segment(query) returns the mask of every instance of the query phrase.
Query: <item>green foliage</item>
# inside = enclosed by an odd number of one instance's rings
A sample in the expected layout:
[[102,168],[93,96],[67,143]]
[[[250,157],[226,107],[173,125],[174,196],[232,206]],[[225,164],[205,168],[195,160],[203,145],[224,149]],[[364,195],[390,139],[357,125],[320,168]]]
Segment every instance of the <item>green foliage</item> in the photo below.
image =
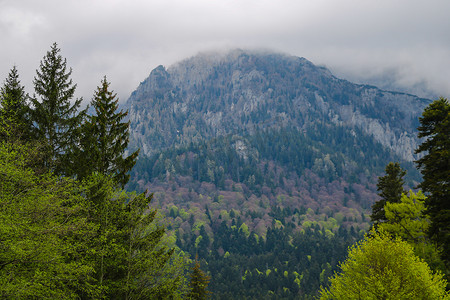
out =
[[79,192],[79,187],[77,183],[67,178],[57,178],[48,174],[38,176],[28,166],[27,158],[28,149],[7,144],[0,144],[0,238],[0,297],[6,299],[18,298],[22,299],[33,298],[76,299],[76,291],[81,291],[89,297],[97,297],[99,291],[96,286],[92,286],[89,282],[94,273],[94,269],[90,263],[84,259],[86,252],[84,245],[88,242],[95,227],[86,221],[86,202]]
[[98,228],[95,235],[87,246],[89,251],[88,260],[94,262],[95,272],[95,279],[93,283],[101,288],[104,297],[111,299],[139,299],[141,294],[151,298],[166,297],[179,297],[184,291],[185,285],[184,270],[184,258],[176,253],[164,243],[165,239],[165,229],[156,223],[156,209],[149,210],[149,206],[152,196],[148,197],[143,194],[126,193],[117,189],[114,179],[99,173],[95,173],[85,180],[85,192],[89,205],[89,220]]
[[414,255],[413,247],[398,237],[393,238],[382,230],[367,237],[361,242],[355,245],[349,250],[348,259],[340,266],[341,272],[336,274],[331,280],[331,285],[329,289],[321,289],[321,299],[449,299],[449,294],[445,292],[446,282],[441,275],[432,273],[427,264]]
[[387,203],[385,206],[385,211],[387,222],[379,225],[379,228],[393,235],[396,235],[400,237],[404,240],[410,241],[416,243],[424,242],[426,239],[426,235],[429,225],[429,221],[424,213],[424,203],[426,198],[424,194],[420,191],[416,194],[410,190],[409,195],[403,194],[399,203]]
[[200,269],[200,263],[196,260],[191,272],[190,277],[191,277],[190,282],[190,290],[187,295],[187,299],[198,300],[202,300],[207,299],[210,293],[207,289],[210,278]]
[[14,140],[25,140],[31,137],[31,122],[29,114],[29,107],[27,102],[28,98],[24,91],[24,87],[20,83],[18,72],[16,67],[14,66],[7,77],[3,86],[0,91],[0,140],[12,142]]
[[377,188],[379,195],[381,199],[374,203],[372,207],[372,213],[370,217],[375,227],[379,224],[386,221],[385,210],[384,206],[388,203],[396,203],[400,202],[401,197],[404,192],[403,188],[404,182],[403,178],[406,174],[406,171],[401,168],[399,163],[390,162],[385,169],[386,175],[378,179]]
[[[285,226],[277,228],[276,224],[268,228],[266,236],[257,238],[255,233],[249,227],[239,220],[241,216],[236,216],[228,222],[235,225],[230,225],[225,221],[213,218],[210,224],[213,234],[211,243],[198,242],[198,247],[194,247],[200,236],[208,236],[202,234],[198,235],[194,232],[182,230],[183,225],[178,229],[177,238],[177,245],[185,251],[190,252],[192,256],[197,252],[201,260],[206,262],[204,266],[206,272],[213,275],[208,289],[214,293],[210,297],[214,299],[235,298],[264,299],[271,290],[274,298],[284,298],[291,299],[296,297],[300,294],[306,298],[315,296],[321,284],[328,284],[328,278],[336,268],[337,262],[345,257],[347,247],[353,243],[359,236],[350,234],[346,229],[342,228],[333,235],[328,236],[321,233],[317,224],[301,233],[293,231],[294,223],[285,221]],[[244,230],[246,226],[250,232],[247,237]],[[288,220],[293,215],[287,215]],[[323,281],[319,282],[320,277]]]
[[400,203],[387,203],[385,207],[385,211],[387,222],[379,224],[378,228],[394,236],[398,236],[409,243],[414,247],[414,251],[417,256],[425,260],[433,270],[438,270],[445,272],[445,267],[439,257],[435,243],[429,240],[427,233],[429,228],[430,222],[428,217],[425,213],[425,202],[426,198],[424,194],[420,191],[416,194],[410,191],[408,195],[403,194]]
[[186,292],[185,270],[185,257],[166,245],[165,229],[155,221],[156,210],[148,208],[152,197],[147,197],[143,194],[126,193],[117,189],[114,180],[105,175],[96,173],[89,177],[82,183],[63,177],[57,177],[47,174],[37,175],[28,165],[30,150],[24,147],[2,143],[0,149],[0,205],[1,209],[0,220],[0,294],[2,298],[43,298],[70,299],[75,298],[142,299],[142,295],[148,298],[179,298]]
[[40,67],[36,72],[36,76],[33,81],[36,94],[40,99],[32,97],[31,101],[34,107],[31,112],[31,116],[37,133],[37,139],[47,147],[45,165],[47,169],[61,175],[65,169],[67,172],[67,154],[72,146],[78,142],[78,129],[81,123],[84,111],[80,113],[77,111],[81,103],[82,99],[76,99],[73,104],[71,102],[75,93],[76,85],[72,83],[70,77],[72,70],[67,70],[67,61],[59,54],[60,50],[55,42],[41,62]]
[[99,172],[107,175],[111,175],[118,184],[123,187],[128,182],[130,175],[128,174],[135,164],[139,151],[137,151],[124,158],[124,154],[128,145],[129,135],[129,122],[122,122],[128,113],[122,111],[118,112],[118,100],[116,94],[109,90],[110,84],[105,77],[96,91],[94,97],[90,103],[95,110],[95,115],[91,116],[87,116],[87,120],[82,124],[79,147],[74,150],[74,172],[80,180],[94,172]]
[[439,245],[441,252],[441,256],[450,269],[450,205],[449,207],[450,192],[450,104],[448,100],[444,98],[440,98],[429,105],[424,111],[420,120],[419,132],[418,137],[424,138],[424,142],[416,149],[416,153],[425,155],[416,162],[423,176],[423,180],[419,185],[422,190],[428,194],[426,202],[426,212],[429,216],[431,222],[429,230],[429,236]]

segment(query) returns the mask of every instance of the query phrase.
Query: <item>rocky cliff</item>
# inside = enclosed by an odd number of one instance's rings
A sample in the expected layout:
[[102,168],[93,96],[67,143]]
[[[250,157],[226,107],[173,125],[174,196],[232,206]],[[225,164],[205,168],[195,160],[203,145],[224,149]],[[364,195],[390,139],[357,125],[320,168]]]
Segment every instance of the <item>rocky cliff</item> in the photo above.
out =
[[305,132],[313,130],[318,123],[328,126],[340,126],[356,135],[355,129],[374,139],[407,161],[414,160],[414,150],[417,146],[416,130],[419,116],[430,100],[403,93],[384,91],[372,86],[355,84],[335,77],[326,68],[317,66],[303,58],[275,53],[235,50],[227,53],[206,53],[187,59],[167,68],[160,66],[153,70],[132,94],[126,104],[131,122],[132,147],[140,147],[142,152],[148,155],[168,147],[187,144],[222,135],[251,133],[259,129],[294,127]]

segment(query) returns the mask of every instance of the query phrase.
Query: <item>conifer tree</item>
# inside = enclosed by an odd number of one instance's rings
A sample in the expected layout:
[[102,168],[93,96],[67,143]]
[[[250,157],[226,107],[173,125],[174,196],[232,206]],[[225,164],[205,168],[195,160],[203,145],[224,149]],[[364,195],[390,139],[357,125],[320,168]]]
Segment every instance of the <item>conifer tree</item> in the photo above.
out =
[[372,207],[372,213],[370,217],[375,226],[380,223],[387,221],[385,214],[384,206],[388,203],[400,203],[402,194],[405,192],[403,188],[404,182],[403,178],[406,174],[406,171],[401,168],[399,163],[390,162],[385,169],[386,175],[378,178],[377,189],[379,191],[378,195],[382,198],[374,203]]
[[29,107],[27,101],[28,97],[25,93],[24,88],[20,82],[17,68],[14,65],[0,90],[0,140],[7,141],[22,139],[27,139],[31,133],[31,123],[29,113]]
[[57,173],[63,173],[64,166],[70,147],[77,142],[77,134],[84,112],[78,112],[82,99],[77,99],[72,103],[76,87],[71,78],[72,69],[67,70],[67,60],[60,55],[60,50],[55,42],[41,62],[34,81],[35,92],[40,99],[34,96],[31,100],[34,107],[32,111],[32,119],[34,123],[39,141],[45,144],[47,151],[47,158],[45,164],[46,168]]
[[444,98],[440,98],[429,105],[424,111],[420,120],[419,132],[418,137],[425,138],[424,142],[416,149],[416,153],[426,154],[416,162],[423,176],[423,181],[417,186],[427,193],[426,206],[426,212],[429,216],[431,222],[429,231],[429,235],[441,248],[441,257],[450,268],[450,104],[448,100]]
[[200,269],[200,265],[196,256],[195,266],[192,269],[190,285],[191,289],[188,295],[188,299],[202,300],[208,298],[209,292],[207,288],[209,281],[210,278]]
[[129,142],[129,122],[122,122],[128,112],[118,111],[118,100],[117,96],[114,92],[109,90],[110,85],[105,76],[100,85],[97,89],[91,102],[92,107],[95,109],[95,115],[86,117],[88,118],[82,127],[82,133],[80,142],[80,146],[75,157],[77,157],[75,164],[77,166],[75,172],[79,178],[84,178],[93,172],[97,172],[112,176],[115,181],[122,187],[128,182],[130,176],[128,173],[135,164],[139,151],[139,149],[128,156],[124,158],[124,154]]
[[156,209],[150,209],[149,205],[152,199],[152,193],[148,198],[145,194],[127,193],[117,188],[116,184],[111,177],[100,173],[94,173],[84,180],[85,189],[83,193],[87,197],[88,220],[96,225],[96,234],[90,238],[85,257],[87,261],[93,262],[95,274],[91,283],[99,287],[105,299],[178,299],[184,292],[186,288],[184,256],[176,252],[174,248],[168,246],[166,240],[165,227],[159,224]]

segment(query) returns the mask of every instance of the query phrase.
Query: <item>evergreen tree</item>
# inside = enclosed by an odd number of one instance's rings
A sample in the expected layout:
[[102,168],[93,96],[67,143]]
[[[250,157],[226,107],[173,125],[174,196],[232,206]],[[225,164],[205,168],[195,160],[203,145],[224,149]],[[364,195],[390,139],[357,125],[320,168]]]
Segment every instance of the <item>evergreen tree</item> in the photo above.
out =
[[31,123],[29,113],[29,107],[27,101],[28,97],[25,93],[24,88],[20,83],[19,76],[16,66],[14,66],[7,77],[3,86],[0,91],[0,140],[6,140],[10,141],[13,140],[28,139],[31,132]]
[[34,96],[31,100],[34,107],[32,111],[32,119],[37,132],[37,137],[41,143],[44,143],[47,150],[47,157],[45,163],[46,168],[59,174],[63,173],[64,165],[67,163],[66,158],[71,146],[78,143],[78,130],[85,112],[78,112],[82,99],[76,99],[72,105],[71,101],[74,96],[76,86],[70,78],[73,69],[67,70],[67,63],[65,58],[60,55],[60,50],[55,42],[41,62],[34,81],[35,92],[39,96],[40,100]]
[[193,268],[192,268],[190,285],[191,289],[191,290],[188,295],[188,299],[199,300],[207,299],[209,294],[209,292],[207,288],[209,281],[210,278],[200,269],[200,265],[197,258],[196,259],[195,264]]
[[144,193],[137,195],[133,193],[127,193],[118,189],[113,179],[108,176],[95,172],[84,181],[85,188],[84,193],[87,199],[88,207],[88,221],[96,225],[96,233],[86,246],[86,260],[93,263],[95,272],[94,279],[91,284],[103,291],[103,296],[108,299],[167,299],[176,298],[185,292],[185,270],[184,257],[176,254],[175,250],[166,244],[165,228],[157,223],[157,209],[148,209],[152,196],[146,197]]
[[424,111],[420,120],[419,132],[418,137],[426,140],[417,148],[415,153],[426,154],[415,162],[423,175],[423,181],[418,185],[422,190],[428,194],[425,204],[426,206],[426,212],[429,216],[431,221],[429,232],[430,237],[440,246],[441,256],[449,268],[450,266],[450,104],[448,100],[444,98],[440,98],[429,105]]
[[107,175],[111,175],[117,183],[123,187],[128,182],[130,175],[128,174],[135,164],[139,151],[139,149],[125,158],[124,155],[129,139],[129,122],[122,122],[128,112],[118,111],[118,102],[117,95],[109,90],[109,83],[105,77],[97,89],[91,102],[92,107],[95,109],[95,115],[86,117],[88,118],[82,127],[82,132],[80,142],[80,146],[76,152],[74,165],[76,168],[75,172],[79,178],[84,178],[93,172],[99,172]]
[[403,178],[406,174],[406,171],[402,169],[398,163],[389,162],[385,169],[386,175],[378,178],[377,189],[379,191],[378,195],[382,198],[374,203],[372,207],[371,221],[374,223],[374,226],[387,220],[385,214],[384,206],[388,203],[397,203],[401,201],[401,197],[404,192],[403,186],[404,182]]

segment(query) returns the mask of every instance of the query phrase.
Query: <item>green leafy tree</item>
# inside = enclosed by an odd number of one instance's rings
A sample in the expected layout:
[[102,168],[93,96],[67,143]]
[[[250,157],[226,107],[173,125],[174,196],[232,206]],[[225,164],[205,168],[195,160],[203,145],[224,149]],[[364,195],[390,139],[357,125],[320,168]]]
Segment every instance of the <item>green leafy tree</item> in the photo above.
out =
[[127,193],[118,189],[112,178],[96,172],[82,183],[62,176],[55,176],[49,173],[38,175],[29,167],[30,151],[24,146],[1,143],[0,148],[0,247],[0,298],[11,299],[43,298],[62,299],[152,299],[181,298],[187,290],[185,274],[186,270],[184,256],[169,246],[165,233],[165,228],[156,222],[156,210],[148,208],[151,198],[141,194]]
[[85,219],[86,214],[83,197],[79,194],[79,186],[77,182],[66,178],[58,178],[50,174],[37,175],[28,165],[28,153],[33,152],[23,146],[1,143],[0,148],[0,291],[0,299],[42,299],[46,298],[59,299],[71,299],[76,298],[77,290],[81,290],[90,298],[96,298],[99,294],[96,288],[88,283],[94,271],[90,263],[84,259],[85,253],[84,245],[94,230]]
[[81,103],[82,99],[77,99],[71,103],[73,99],[76,88],[70,77],[72,70],[67,70],[67,60],[60,55],[60,50],[55,42],[41,62],[34,81],[35,92],[40,99],[35,96],[31,98],[32,103],[34,107],[31,113],[32,119],[35,126],[38,138],[40,142],[44,143],[47,149],[47,157],[44,162],[46,168],[59,174],[63,173],[67,163],[66,158],[71,146],[78,142],[78,129],[81,123],[84,112],[79,113],[78,109]]
[[415,256],[411,245],[397,237],[394,238],[382,231],[373,234],[351,248],[347,260],[340,265],[341,272],[336,274],[330,279],[331,285],[329,289],[322,288],[320,292],[320,299],[448,299],[450,294],[446,293],[446,282],[440,274],[434,274],[426,263]]
[[124,156],[129,140],[129,122],[122,122],[128,112],[118,111],[118,102],[117,95],[108,89],[110,84],[105,77],[96,91],[94,97],[90,103],[95,110],[95,115],[86,117],[88,118],[82,127],[82,136],[75,156],[76,160],[73,164],[76,168],[75,172],[81,180],[93,172],[98,172],[113,176],[114,180],[122,187],[128,182],[130,175],[128,174],[135,164],[139,151],[138,150],[125,157]]
[[419,132],[418,137],[424,139],[424,142],[416,149],[416,153],[425,155],[416,161],[418,167],[422,174],[423,180],[419,185],[422,190],[427,193],[426,208],[426,212],[429,216],[431,221],[429,232],[430,237],[440,246],[441,256],[449,268],[450,266],[450,164],[450,104],[448,100],[444,98],[440,98],[429,105],[424,111],[420,120]]
[[426,197],[420,190],[416,193],[410,191],[408,195],[403,194],[399,203],[387,203],[385,207],[385,213],[387,220],[385,223],[379,224],[378,229],[383,230],[391,235],[398,236],[409,243],[414,247],[415,254],[426,261],[433,270],[439,270],[446,274],[446,268],[439,256],[437,249],[436,244],[429,239],[427,235],[430,223],[429,218],[425,213],[425,203]]
[[207,299],[210,293],[207,289],[210,278],[200,269],[200,265],[197,259],[198,258],[196,258],[194,266],[191,273],[190,288],[191,289],[189,293],[187,298],[189,299],[202,300]]
[[401,197],[404,192],[403,186],[404,182],[403,178],[406,174],[406,171],[402,169],[398,163],[389,162],[385,169],[386,175],[378,178],[377,189],[379,191],[378,195],[382,198],[374,203],[372,207],[371,221],[373,222],[375,227],[380,223],[385,222],[386,220],[385,212],[384,208],[387,203],[395,203],[400,202]]
[[29,106],[27,102],[28,97],[25,93],[24,88],[20,82],[17,68],[14,66],[7,77],[3,86],[0,91],[0,140],[6,141],[19,140],[25,140],[29,138],[31,133],[31,123],[29,113]]

